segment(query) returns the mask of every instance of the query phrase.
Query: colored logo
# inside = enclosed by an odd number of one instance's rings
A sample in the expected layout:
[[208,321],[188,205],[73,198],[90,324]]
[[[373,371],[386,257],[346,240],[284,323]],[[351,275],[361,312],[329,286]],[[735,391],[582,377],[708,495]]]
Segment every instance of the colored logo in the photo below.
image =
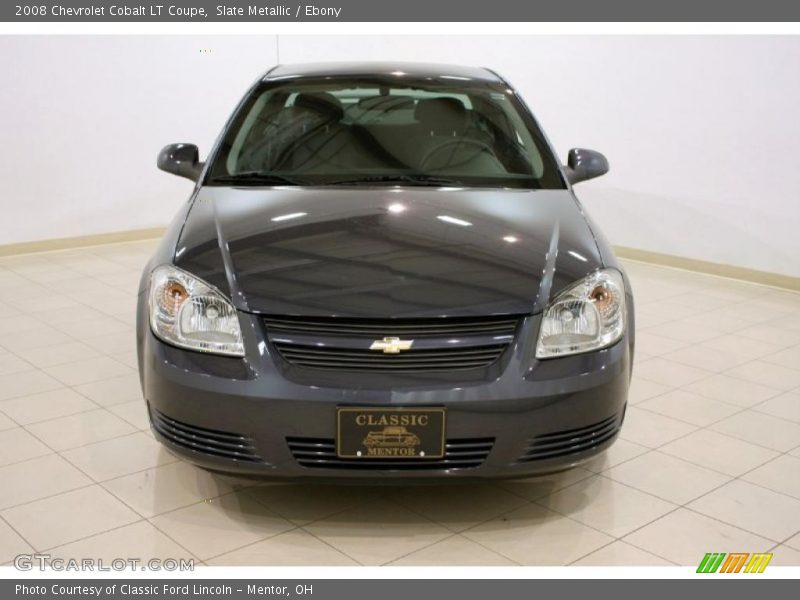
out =
[[385,337],[381,340],[375,340],[371,345],[369,349],[382,351],[385,354],[397,354],[402,351],[409,350],[413,344],[413,340],[402,340],[396,337]]
[[773,556],[773,553],[706,553],[695,572],[699,573],[763,573]]

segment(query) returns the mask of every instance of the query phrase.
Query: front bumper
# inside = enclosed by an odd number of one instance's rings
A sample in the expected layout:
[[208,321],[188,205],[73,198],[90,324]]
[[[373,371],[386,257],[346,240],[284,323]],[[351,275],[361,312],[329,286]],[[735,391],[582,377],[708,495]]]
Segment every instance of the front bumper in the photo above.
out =
[[[633,351],[632,337],[626,336],[610,348],[591,353],[541,361],[534,360],[531,333],[539,330],[538,316],[526,317],[515,342],[508,350],[500,369],[461,381],[456,374],[428,380],[387,377],[361,380],[356,373],[325,373],[325,379],[310,370],[288,368],[265,339],[257,316],[241,315],[248,359],[240,359],[208,355],[175,348],[155,338],[145,320],[140,318],[138,330],[140,375],[154,433],[169,450],[205,468],[247,475],[293,479],[361,480],[383,482],[416,480],[423,481],[497,477],[520,477],[562,470],[589,459],[613,444],[624,417]],[[448,452],[444,459],[376,463],[369,460],[339,459],[334,452],[337,406],[399,407],[446,406]]]

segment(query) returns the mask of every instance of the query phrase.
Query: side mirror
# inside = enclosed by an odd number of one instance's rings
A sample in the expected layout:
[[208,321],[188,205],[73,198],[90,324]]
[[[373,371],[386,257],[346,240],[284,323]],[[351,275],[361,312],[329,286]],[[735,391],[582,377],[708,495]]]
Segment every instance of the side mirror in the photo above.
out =
[[199,151],[197,146],[193,144],[176,143],[165,146],[158,155],[157,161],[157,165],[160,170],[196,181],[199,177],[205,164],[199,161]]
[[568,179],[571,184],[575,184],[584,181],[603,175],[609,171],[609,163],[605,156],[599,152],[587,149],[577,148],[572,148],[568,154],[568,163],[565,168]]

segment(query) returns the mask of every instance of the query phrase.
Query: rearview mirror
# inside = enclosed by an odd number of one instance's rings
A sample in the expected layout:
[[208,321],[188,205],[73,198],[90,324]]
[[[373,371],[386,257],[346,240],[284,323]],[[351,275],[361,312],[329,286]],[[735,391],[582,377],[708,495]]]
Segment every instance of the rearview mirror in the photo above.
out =
[[165,146],[158,155],[157,161],[157,165],[162,171],[197,181],[205,164],[199,161],[199,151],[197,146],[193,144],[177,143]]
[[572,148],[568,154],[568,163],[565,169],[569,182],[574,184],[604,175],[609,171],[609,163],[605,156],[599,152],[587,149],[577,148]]

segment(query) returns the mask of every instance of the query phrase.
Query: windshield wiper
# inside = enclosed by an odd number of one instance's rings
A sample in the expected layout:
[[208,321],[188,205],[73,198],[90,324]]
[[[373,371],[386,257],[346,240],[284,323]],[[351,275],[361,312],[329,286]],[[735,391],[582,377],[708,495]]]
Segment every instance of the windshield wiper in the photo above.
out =
[[388,183],[393,183],[406,185],[439,187],[448,186],[462,186],[462,182],[447,178],[421,174],[397,174],[368,176],[330,181],[308,182],[277,174],[253,172],[247,172],[238,174],[213,177],[208,183],[213,184],[223,184],[247,186],[274,185],[292,185],[296,186],[311,185],[355,185],[362,184],[366,185]]
[[376,175],[350,179],[336,180],[327,183],[324,185],[351,185],[360,184],[393,183],[421,186],[432,186],[436,187],[449,186],[460,186],[464,184],[459,181],[447,178],[421,174],[392,174],[388,175]]
[[212,184],[216,183],[238,185],[305,185],[304,182],[288,177],[281,175],[267,173],[251,172],[246,172],[233,175],[214,177],[208,182]]

